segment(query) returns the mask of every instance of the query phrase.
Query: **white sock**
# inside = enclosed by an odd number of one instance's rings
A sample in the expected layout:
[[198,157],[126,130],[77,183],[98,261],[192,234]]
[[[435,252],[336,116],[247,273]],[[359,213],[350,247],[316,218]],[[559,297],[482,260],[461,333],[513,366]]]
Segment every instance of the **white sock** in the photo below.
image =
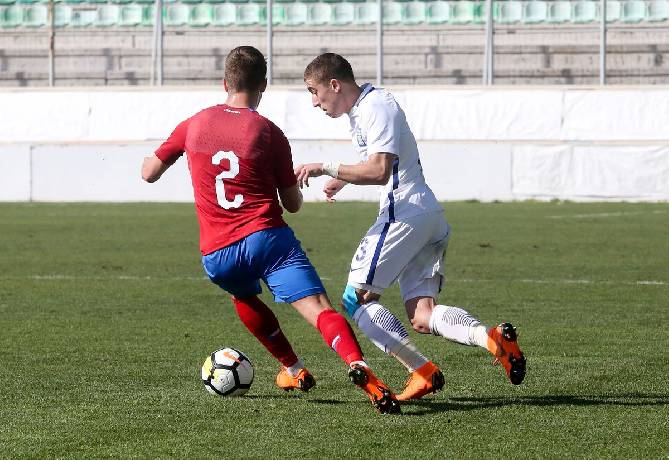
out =
[[411,372],[427,363],[428,359],[420,352],[410,339],[404,325],[388,310],[376,301],[360,306],[353,316],[353,319],[366,336],[381,350],[394,357]]
[[299,373],[304,367],[304,362],[301,357],[300,359],[298,356],[298,361],[290,367],[286,367],[287,372],[292,376],[290,377],[296,377]]
[[430,329],[433,334],[464,345],[473,346],[479,346],[487,350],[488,328],[466,311],[460,308],[451,306],[438,305],[434,307],[429,323]]

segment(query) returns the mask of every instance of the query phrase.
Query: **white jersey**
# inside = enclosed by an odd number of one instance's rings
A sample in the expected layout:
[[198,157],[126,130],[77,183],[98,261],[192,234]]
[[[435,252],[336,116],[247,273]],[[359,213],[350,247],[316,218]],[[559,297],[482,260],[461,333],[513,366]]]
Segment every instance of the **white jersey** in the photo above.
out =
[[421,165],[416,141],[408,125],[404,112],[389,92],[381,88],[374,88],[371,84],[367,83],[361,86],[362,91],[357,101],[348,113],[353,144],[362,161],[366,161],[369,155],[382,152],[394,154],[398,157],[394,162],[392,174],[388,182],[381,190],[379,218],[391,222],[422,214],[443,210],[432,191],[426,183]]

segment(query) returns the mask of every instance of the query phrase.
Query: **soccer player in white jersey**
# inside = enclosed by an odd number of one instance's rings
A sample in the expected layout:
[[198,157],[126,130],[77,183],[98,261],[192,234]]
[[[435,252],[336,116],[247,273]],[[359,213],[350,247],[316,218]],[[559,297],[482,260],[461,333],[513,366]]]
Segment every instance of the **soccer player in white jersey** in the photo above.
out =
[[312,96],[312,104],[333,118],[348,114],[353,145],[360,156],[360,164],[348,165],[335,162],[300,164],[295,170],[300,186],[308,186],[309,177],[332,176],[323,188],[328,201],[334,201],[334,195],[347,184],[384,186],[380,198],[380,212],[376,221],[362,239],[353,257],[347,285],[342,300],[343,307],[358,326],[375,345],[405,366],[410,375],[403,392],[397,396],[399,400],[418,399],[443,387],[444,377],[438,367],[421,353],[410,339],[402,322],[380,303],[381,293],[394,282],[398,281],[408,317],[414,330],[426,334],[431,333],[461,344],[482,347],[495,356],[495,363],[502,363],[512,384],[520,384],[525,376],[526,361],[517,343],[515,328],[508,322],[495,327],[487,327],[462,308],[438,304],[436,298],[442,286],[444,257],[450,234],[450,227],[444,217],[443,209],[425,181],[415,139],[407,123],[404,112],[389,92],[369,84],[357,85],[351,66],[342,56],[327,52],[315,58],[305,69],[304,80]]

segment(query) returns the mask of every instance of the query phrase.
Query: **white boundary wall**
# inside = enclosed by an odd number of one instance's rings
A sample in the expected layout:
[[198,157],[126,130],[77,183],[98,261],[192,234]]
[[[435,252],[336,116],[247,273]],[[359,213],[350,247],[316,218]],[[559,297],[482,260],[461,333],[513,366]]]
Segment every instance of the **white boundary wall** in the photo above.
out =
[[[554,198],[584,201],[616,200],[645,201],[669,200],[669,87],[532,87],[477,88],[467,87],[390,87],[403,108],[419,143],[425,173],[439,200],[477,199],[481,201]],[[192,192],[185,162],[181,160],[156,184],[144,184],[138,175],[143,155],[152,153],[179,121],[208,106],[224,102],[226,94],[219,88],[130,88],[47,90],[29,89],[0,91],[0,201],[192,201]],[[344,162],[357,162],[350,143],[347,116],[332,120],[310,105],[310,95],[302,88],[272,88],[266,92],[259,111],[280,126],[291,141],[295,163],[339,159]],[[377,200],[375,187],[347,187],[340,199]],[[320,187],[324,180],[316,180],[304,196],[309,200],[323,200]]]

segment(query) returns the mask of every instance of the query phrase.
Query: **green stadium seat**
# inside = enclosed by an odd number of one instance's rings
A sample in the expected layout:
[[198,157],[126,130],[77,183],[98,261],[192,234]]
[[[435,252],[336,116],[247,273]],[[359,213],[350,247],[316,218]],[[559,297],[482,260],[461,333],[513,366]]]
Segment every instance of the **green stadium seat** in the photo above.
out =
[[86,1],[82,3],[92,3],[105,4],[109,2],[106,0],[86,0]]
[[451,5],[448,1],[438,0],[427,3],[426,10],[427,22],[430,24],[441,24],[445,23],[450,22],[451,18]]
[[225,0],[203,0],[207,3],[214,4],[226,3]]
[[402,20],[402,24],[413,25],[423,23],[427,21],[427,8],[425,3],[420,1],[411,1],[406,3],[404,8]]
[[308,12],[306,24],[309,25],[320,25],[327,24],[331,21],[332,17],[332,5],[320,2],[308,5]]
[[[272,24],[275,25],[284,24],[286,20],[286,12],[285,5],[281,4],[272,4]],[[267,21],[267,10],[266,5],[261,5],[261,12],[262,20],[261,24],[266,25]]]
[[332,5],[332,25],[345,25],[350,24],[354,21],[355,17],[355,6],[350,3],[338,3]]
[[233,4],[228,3],[224,4],[220,4],[214,5],[213,10],[213,17],[212,24],[216,26],[226,26],[233,25],[236,21],[236,6]]
[[196,4],[191,7],[189,16],[188,25],[192,27],[205,27],[209,25],[213,22],[213,9],[212,5],[206,4]]
[[477,8],[478,6],[476,2],[468,0],[462,0],[453,2],[452,3],[451,15],[449,21],[449,22],[455,24],[463,24],[475,22],[477,14]]
[[23,10],[21,6],[15,5],[9,5],[11,6],[0,7],[0,26],[3,28],[13,28],[17,27],[22,24],[23,18]]
[[68,5],[62,4],[56,4],[54,8],[54,27],[63,27],[69,25],[72,19],[72,7]]
[[119,16],[119,20],[118,25],[124,27],[133,27],[142,24],[143,20],[143,7],[138,4],[130,4],[121,6]]
[[577,23],[584,23],[593,22],[597,21],[599,16],[598,5],[596,1],[592,0],[582,0],[574,2],[573,7],[573,21]]
[[[392,25],[401,23],[403,18],[403,12],[404,8],[403,4],[396,1],[386,2],[383,5],[383,20],[384,24]],[[373,3],[377,5],[379,4]]]
[[646,14],[646,3],[642,0],[629,0],[622,3],[621,21],[629,23],[634,23],[639,22],[645,20]]
[[202,3],[202,0],[178,0],[182,3],[187,4],[197,4]]
[[[16,0],[16,3],[21,4],[31,4],[38,3],[42,0]],[[47,2],[46,2],[44,3],[49,3]]]
[[237,11],[236,24],[242,26],[246,26],[262,24],[265,22],[265,12],[261,5],[255,4],[238,4],[237,7]]
[[0,6],[5,5],[11,5],[15,3],[15,0],[0,0]]
[[107,4],[105,5],[100,5],[97,10],[96,18],[93,25],[99,27],[108,27],[113,26],[118,24],[119,18],[120,9],[118,5]]
[[153,27],[155,23],[156,19],[155,5],[139,5],[142,9],[142,18],[140,26],[145,27]]
[[368,25],[376,23],[378,15],[378,5],[373,2],[366,2],[364,3],[355,4],[354,24],[359,25]]
[[669,20],[669,0],[650,0],[647,5],[648,10],[647,13],[647,19],[650,21],[664,21]]
[[182,26],[187,24],[190,16],[190,9],[188,5],[180,4],[172,4],[166,6],[163,13],[163,22],[165,26]]
[[133,0],[109,0],[112,2],[110,3],[119,4],[127,4],[132,3]]
[[297,26],[305,24],[307,22],[309,13],[309,5],[302,3],[292,3],[283,5],[283,8],[285,13],[285,17],[281,24],[289,26]]
[[242,4],[249,3],[249,1],[247,0],[227,0],[228,2],[233,3],[237,3]]
[[72,4],[80,4],[85,2],[85,0],[65,0],[65,3]]
[[72,16],[71,25],[75,27],[87,27],[93,25],[96,20],[97,16],[97,9],[87,9],[83,10],[74,10]]
[[622,6],[620,0],[608,0],[606,8],[606,18],[607,22],[613,22],[621,20]]
[[530,0],[525,3],[523,15],[523,23],[530,24],[534,24],[543,22],[547,20],[548,10],[548,6],[546,1],[538,0]]
[[36,28],[45,26],[47,24],[48,14],[48,6],[43,4],[37,4],[33,5],[28,5],[24,6],[23,11],[23,25],[27,27]]
[[548,9],[548,13],[547,22],[552,23],[559,23],[568,22],[572,20],[572,5],[570,1],[564,0],[558,0],[550,2]]
[[495,2],[495,17],[498,22],[504,24],[509,24],[521,22],[523,17],[523,4],[521,1],[514,0]]

